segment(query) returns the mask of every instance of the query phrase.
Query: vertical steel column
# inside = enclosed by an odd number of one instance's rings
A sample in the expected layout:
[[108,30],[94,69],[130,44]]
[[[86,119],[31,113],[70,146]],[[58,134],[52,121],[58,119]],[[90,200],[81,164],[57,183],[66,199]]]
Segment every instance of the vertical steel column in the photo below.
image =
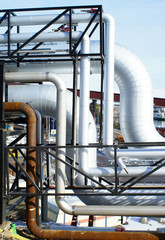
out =
[[119,182],[117,170],[118,165],[117,164],[117,148],[118,147],[114,146],[114,153],[115,167],[115,190],[114,188],[116,194],[118,191],[118,186]]
[[[74,64],[74,68],[73,85],[73,100],[72,117],[72,143],[71,143],[74,147],[76,144],[76,127],[77,111],[77,86],[78,70],[78,59],[76,56],[75,59],[73,63]],[[71,172],[71,185],[74,186],[75,184],[75,170],[72,169]],[[73,157],[73,161],[72,166],[75,167],[76,165],[76,149],[74,149]]]
[[[20,67],[19,56],[21,54],[17,53],[17,67]],[[17,31],[18,35],[20,32],[20,28],[21,27],[17,26]],[[17,50],[19,48],[20,44],[18,42],[17,45]]]
[[[40,181],[41,197],[41,220],[43,221],[47,221],[47,215],[48,217],[47,208],[47,203],[48,197],[45,195],[43,195],[43,171],[44,173],[43,168],[43,152],[41,147],[41,149],[40,153],[41,151],[40,166]],[[41,133],[42,131],[41,138],[41,144],[44,145],[44,124],[42,120],[42,126]]]
[[102,7],[98,8],[100,9],[100,52],[101,58],[103,56],[104,52],[104,44],[103,46],[104,42],[104,36],[103,38],[104,33],[103,29],[104,29],[102,18]]
[[100,130],[99,143],[102,143],[103,126],[103,86],[104,82],[103,84],[104,78],[104,63],[102,59],[101,64],[101,100],[100,107],[101,105],[100,112]]
[[6,219],[6,201],[4,197],[5,193],[5,187],[6,189],[5,182],[5,176],[6,176],[5,172],[7,168],[5,168],[5,133],[4,112],[4,83],[3,79],[4,71],[4,63],[2,60],[0,63],[0,224],[2,224]]
[[69,35],[69,54],[71,54],[72,50],[72,10],[70,7],[69,12],[69,26],[70,30]]
[[11,44],[10,39],[11,28],[10,19],[10,11],[8,11],[8,33],[7,31],[8,35],[8,57],[10,57]]
[[99,143],[102,143],[103,126],[103,98],[104,98],[103,94],[104,88],[103,90],[104,80],[104,56],[103,58],[104,54],[104,23],[102,21],[102,10],[101,8],[100,17],[100,46],[101,62],[101,101],[100,106],[101,104],[100,115],[100,132]]

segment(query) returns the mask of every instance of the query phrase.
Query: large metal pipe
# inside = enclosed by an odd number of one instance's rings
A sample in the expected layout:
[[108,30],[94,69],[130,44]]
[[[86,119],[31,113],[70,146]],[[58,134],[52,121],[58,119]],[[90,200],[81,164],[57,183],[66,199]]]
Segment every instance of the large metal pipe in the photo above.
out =
[[126,142],[164,142],[164,138],[156,131],[153,121],[153,92],[151,80],[148,73],[145,68],[141,61],[137,57],[137,56],[127,49],[119,45],[115,50],[115,80],[119,87],[120,91],[120,102],[121,106],[120,117],[121,118],[120,122],[122,133]]
[[[54,14],[42,14],[40,15],[36,15],[18,16],[10,16],[10,25],[13,26],[24,26],[41,25],[46,24],[50,22],[54,19],[60,15]],[[89,22],[92,18],[94,15],[94,13],[80,13],[82,14],[77,13],[73,13],[72,16],[72,24],[85,23]],[[66,14],[62,16],[56,21],[56,24],[69,24],[70,18],[69,14]],[[7,18],[1,23],[0,27],[8,26],[8,18]],[[97,15],[94,21],[94,22],[98,22],[100,19],[99,15],[98,17]],[[104,20],[104,16],[106,16],[106,13],[102,13],[103,17],[103,22]],[[1,17],[0,19],[1,21]]]

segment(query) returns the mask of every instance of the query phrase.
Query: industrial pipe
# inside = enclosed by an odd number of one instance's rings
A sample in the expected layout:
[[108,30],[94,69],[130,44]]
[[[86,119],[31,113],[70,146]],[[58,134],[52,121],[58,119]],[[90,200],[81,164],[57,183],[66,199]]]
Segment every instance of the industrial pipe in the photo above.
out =
[[[32,40],[31,42],[52,42],[56,41],[57,42],[65,40],[63,39],[69,40],[69,32],[45,32],[43,33],[42,33]],[[11,43],[20,43],[24,42],[33,36],[34,33],[23,33],[15,34],[17,33],[12,33],[10,39]],[[8,34],[0,34],[0,43],[7,43],[8,41]],[[78,39],[82,33],[74,31],[72,34],[72,39]]]
[[[18,16],[10,16],[10,25],[13,26],[24,26],[41,25],[45,25],[53,20],[59,16],[58,14],[39,14],[41,15],[36,15]],[[93,18],[94,14],[95,13],[72,13],[72,24],[85,23],[87,23]],[[69,24],[70,18],[69,14],[65,14],[58,19],[55,24]],[[0,27],[8,26],[8,18],[6,18],[0,25]],[[98,16],[97,15],[93,22],[98,22],[100,21],[100,17]],[[103,12],[102,15],[102,16],[104,22],[104,17],[105,15],[105,19],[107,14]],[[1,21],[1,17],[0,19]]]

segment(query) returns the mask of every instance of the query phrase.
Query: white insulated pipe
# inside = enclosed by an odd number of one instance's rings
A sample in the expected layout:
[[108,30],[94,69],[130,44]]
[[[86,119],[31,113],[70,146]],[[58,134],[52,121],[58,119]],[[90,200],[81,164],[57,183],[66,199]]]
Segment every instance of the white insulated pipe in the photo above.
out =
[[105,38],[104,42],[105,46],[104,53],[105,58],[104,63],[104,75],[105,73],[104,80],[104,97],[103,118],[104,123],[103,132],[103,144],[108,145],[113,145],[113,112],[114,92],[113,94],[114,88],[114,61],[115,57],[114,57],[115,37],[115,25],[114,20],[112,16],[108,14],[104,14],[105,28]]
[[[10,16],[10,25],[13,26],[24,26],[41,25],[45,25],[52,21],[54,19],[60,15],[56,14],[40,14],[42,15],[38,15],[20,16]],[[92,18],[94,15],[94,13],[73,13],[72,16],[72,24],[84,23],[88,23]],[[66,14],[62,16],[54,23],[57,24],[69,24],[69,14]],[[0,25],[0,27],[3,27],[8,25],[8,18],[6,18]],[[99,21],[99,16],[96,16],[94,22]],[[103,18],[104,20],[104,15],[106,15],[106,13],[103,13]],[[0,19],[1,21],[1,17]]]
[[[47,73],[6,73],[4,77],[5,81],[9,83],[12,82],[32,83],[47,82],[51,82],[56,86],[57,90],[57,97],[56,122],[57,126],[56,141],[58,147],[67,145],[66,144],[66,88],[64,83],[62,79],[58,75],[46,72]],[[58,158],[63,160],[64,162],[65,160],[65,155],[66,149],[64,148],[58,148],[56,154],[57,158],[56,161],[56,179],[58,178],[58,180],[56,180],[56,191],[59,193],[63,193],[65,191],[65,187],[64,183],[65,179],[65,164],[61,163],[58,159]]]
[[[64,41],[68,41],[69,39],[69,32],[44,32],[42,33],[32,40],[30,41],[33,42],[52,42],[56,41],[57,42]],[[13,43],[22,43],[29,39],[30,38],[35,34],[33,33],[12,33],[10,36],[10,42]],[[8,41],[8,34],[0,34],[0,43],[7,43]],[[72,34],[72,38],[73,40],[78,39],[81,35],[81,33],[79,32],[74,31]]]
[[164,142],[164,138],[156,131],[153,120],[153,92],[151,80],[149,75],[141,61],[130,51],[122,46],[118,46],[115,50],[115,80],[119,88],[120,92],[120,123],[121,129],[125,142]]
[[[79,110],[80,108],[79,115],[79,143],[81,146],[90,144],[89,143],[88,135],[89,127],[89,90],[90,70],[90,61],[89,57],[81,57],[80,68],[80,105]],[[88,148],[80,148],[79,151],[79,159],[80,167],[85,173],[84,168],[84,159],[88,162],[89,157],[89,153]],[[81,47],[81,53],[84,54],[88,54],[90,50],[90,43],[89,36],[85,35],[82,42]]]
[[[113,145],[113,93],[114,71],[114,34],[115,36],[114,29],[114,20],[109,14],[104,14],[104,19],[106,23],[105,26],[105,60],[104,64],[105,68],[104,95],[104,143],[109,145]],[[88,134],[89,122],[88,118],[89,112],[89,89],[90,67],[90,62],[88,57],[81,57],[80,74],[80,125],[79,123],[80,131],[79,137],[80,141],[80,145],[89,145]],[[89,150],[90,149],[86,148],[79,149],[80,157],[80,168],[87,174],[99,177],[107,175],[110,169],[106,167],[98,167],[90,168],[88,163],[90,158],[89,157]],[[89,53],[90,49],[89,44],[89,38],[86,36],[84,36],[81,49],[82,53]]]
[[[153,118],[153,93],[152,84],[149,75],[144,66],[138,58],[131,52],[127,49],[121,46],[117,46],[115,49],[115,80],[118,85],[120,92],[120,123],[121,131],[126,142],[164,142],[165,140],[156,130],[154,125]],[[138,149],[117,149],[117,157],[135,158],[142,159],[142,158],[149,159],[159,159],[164,157],[164,147],[151,147],[147,149],[142,148]],[[110,148],[106,151],[109,156],[114,156],[114,151]]]

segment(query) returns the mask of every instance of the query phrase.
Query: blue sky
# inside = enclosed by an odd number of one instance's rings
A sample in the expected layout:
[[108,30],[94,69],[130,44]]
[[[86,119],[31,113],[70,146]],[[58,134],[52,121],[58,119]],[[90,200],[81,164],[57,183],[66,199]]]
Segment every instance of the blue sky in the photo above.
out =
[[113,16],[115,20],[116,30],[116,42],[126,47],[135,53],[139,57],[146,67],[151,77],[154,89],[165,89],[165,23],[165,0],[94,0],[62,0],[31,0],[27,1],[13,0],[1,1],[1,9],[29,8],[34,7],[51,7],[85,5],[99,4],[103,5],[104,12],[108,12]]

